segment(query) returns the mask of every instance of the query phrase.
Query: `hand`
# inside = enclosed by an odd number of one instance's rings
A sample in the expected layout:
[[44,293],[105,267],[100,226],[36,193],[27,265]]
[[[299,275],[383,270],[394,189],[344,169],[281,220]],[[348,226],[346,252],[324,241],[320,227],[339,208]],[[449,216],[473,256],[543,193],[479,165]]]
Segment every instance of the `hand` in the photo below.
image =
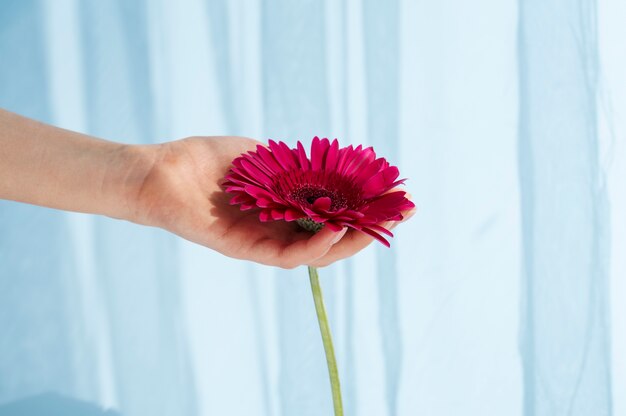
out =
[[146,152],[152,162],[145,175],[132,175],[141,178],[130,203],[133,208],[131,220],[143,224],[161,227],[189,240],[213,249],[227,256],[285,268],[293,268],[304,264],[321,267],[354,254],[370,244],[374,239],[353,230],[334,232],[326,228],[314,235],[302,229],[294,222],[277,221],[271,222],[260,222],[257,210],[240,211],[239,207],[228,204],[231,196],[222,190],[221,183],[230,166],[233,159],[249,150],[255,150],[258,141],[240,137],[193,137],[168,143],[140,147],[141,151]]

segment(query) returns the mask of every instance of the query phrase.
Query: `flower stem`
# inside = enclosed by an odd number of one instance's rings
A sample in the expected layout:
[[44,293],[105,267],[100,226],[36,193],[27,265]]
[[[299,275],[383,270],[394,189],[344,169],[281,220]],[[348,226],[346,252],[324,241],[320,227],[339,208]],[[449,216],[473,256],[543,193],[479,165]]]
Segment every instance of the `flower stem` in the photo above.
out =
[[339,377],[332,339],[331,333],[325,308],[318,273],[316,268],[309,266],[308,269],[311,287],[321,334],[326,357],[332,393],[334,410],[335,416],[343,416],[343,410]]

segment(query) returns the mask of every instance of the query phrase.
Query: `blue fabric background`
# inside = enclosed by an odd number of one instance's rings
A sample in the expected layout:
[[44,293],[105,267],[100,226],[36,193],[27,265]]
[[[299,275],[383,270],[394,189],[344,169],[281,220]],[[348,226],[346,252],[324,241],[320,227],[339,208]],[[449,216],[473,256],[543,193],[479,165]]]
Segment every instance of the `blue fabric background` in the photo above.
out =
[[[130,144],[158,142],[194,135],[245,135],[261,139],[310,140],[314,135],[339,139],[341,144],[367,143],[399,167],[419,210],[416,216],[398,229],[390,250],[375,244],[353,258],[321,271],[335,340],[347,415],[531,415],[626,415],[626,91],[626,4],[621,0],[392,1],[184,0],[0,0],[0,107],[62,127]],[[332,411],[324,357],[305,269],[285,271],[233,260],[158,230],[110,219],[0,201],[0,415],[37,414],[33,407],[62,408],[70,415],[102,414],[84,402],[123,416],[194,415],[329,415]]]

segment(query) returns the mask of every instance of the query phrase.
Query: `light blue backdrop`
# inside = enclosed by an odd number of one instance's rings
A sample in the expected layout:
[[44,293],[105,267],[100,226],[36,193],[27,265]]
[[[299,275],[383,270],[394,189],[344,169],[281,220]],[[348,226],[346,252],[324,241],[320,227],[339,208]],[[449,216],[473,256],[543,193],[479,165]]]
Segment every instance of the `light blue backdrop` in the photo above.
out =
[[[367,143],[400,167],[420,212],[398,230],[390,250],[378,245],[322,271],[344,390],[346,414],[379,416],[536,415],[626,415],[626,65],[626,4],[621,0],[464,0],[175,1],[0,0],[0,106],[36,119],[113,140],[134,143],[158,142],[193,135],[245,135],[261,139],[309,140],[315,135],[339,138],[342,143]],[[46,392],[111,408],[125,416],[193,415],[331,415],[331,405],[325,363],[305,269],[284,271],[232,260],[158,230],[103,218],[0,201],[0,415],[20,400],[46,403]]]

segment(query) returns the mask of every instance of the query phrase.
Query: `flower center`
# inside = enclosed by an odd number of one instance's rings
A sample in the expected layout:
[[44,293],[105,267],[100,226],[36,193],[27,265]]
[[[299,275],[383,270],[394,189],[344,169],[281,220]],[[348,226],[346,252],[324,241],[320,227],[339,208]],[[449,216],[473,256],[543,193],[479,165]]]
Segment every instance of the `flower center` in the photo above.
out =
[[325,197],[330,198],[331,202],[330,210],[333,211],[347,206],[347,198],[339,192],[335,190],[330,190],[318,185],[304,184],[290,191],[291,199],[305,205],[312,205],[318,198]]
[[360,190],[353,182],[333,172],[314,171],[301,171],[293,170],[274,177],[272,187],[276,193],[291,201],[293,203],[302,206],[310,206],[314,204],[317,199],[324,197],[329,198],[331,202],[330,211],[336,211],[343,208],[354,209],[358,209],[363,203]]

